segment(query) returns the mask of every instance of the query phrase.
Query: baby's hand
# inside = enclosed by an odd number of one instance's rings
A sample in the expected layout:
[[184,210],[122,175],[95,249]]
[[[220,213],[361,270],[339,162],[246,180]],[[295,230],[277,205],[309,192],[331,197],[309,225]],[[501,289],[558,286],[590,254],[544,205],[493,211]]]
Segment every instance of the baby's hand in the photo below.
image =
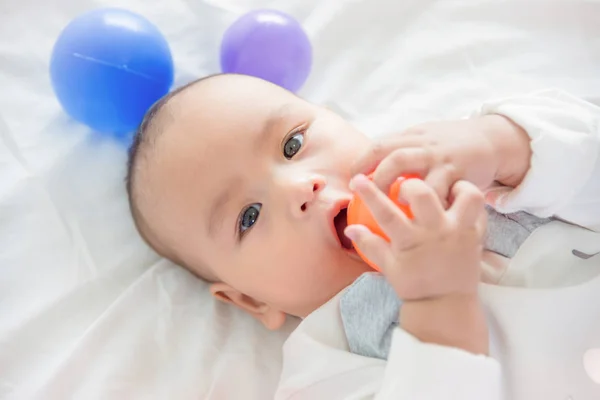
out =
[[400,210],[376,185],[363,175],[357,175],[352,182],[353,190],[360,196],[381,228],[390,239],[389,243],[360,224],[347,226],[345,233],[369,259],[379,266],[400,298],[404,300],[415,300],[450,295],[476,295],[481,269],[482,244],[486,220],[483,195],[474,185],[465,181],[459,181],[452,186],[450,208],[445,210],[435,191],[420,179],[409,179],[401,184],[401,196],[408,201],[414,216],[411,221]]
[[451,188],[459,179],[469,181],[481,189],[487,189],[495,180],[504,185],[515,187],[520,183],[529,168],[531,153],[528,134],[516,124],[504,117],[497,115],[487,115],[479,118],[464,120],[428,123],[411,128],[404,132],[386,136],[369,149],[356,162],[352,172],[356,174],[374,171],[373,180],[380,189],[387,193],[391,184],[402,174],[417,173],[433,188],[444,207]]

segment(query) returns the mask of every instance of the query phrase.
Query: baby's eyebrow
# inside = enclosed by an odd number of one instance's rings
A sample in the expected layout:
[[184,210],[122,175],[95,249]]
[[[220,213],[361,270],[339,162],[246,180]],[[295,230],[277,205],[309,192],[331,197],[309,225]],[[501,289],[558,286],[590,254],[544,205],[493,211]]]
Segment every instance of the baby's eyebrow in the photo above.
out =
[[268,143],[269,138],[283,118],[290,114],[291,104],[284,103],[279,107],[272,111],[266,119],[256,140],[254,144],[254,151],[257,152],[261,150],[266,143]]
[[210,211],[209,222],[207,227],[208,235],[212,237],[222,228],[223,222],[225,217],[224,212],[226,209],[228,204],[232,199],[232,197],[235,185],[234,186],[234,181],[230,180],[225,187],[225,188],[215,199],[209,209]]

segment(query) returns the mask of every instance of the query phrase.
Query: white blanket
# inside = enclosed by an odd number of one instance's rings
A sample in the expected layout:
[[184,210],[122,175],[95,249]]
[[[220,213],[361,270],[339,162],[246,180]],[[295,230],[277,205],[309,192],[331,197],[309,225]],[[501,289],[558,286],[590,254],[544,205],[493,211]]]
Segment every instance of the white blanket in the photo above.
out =
[[314,47],[314,70],[300,95],[328,106],[356,122],[365,132],[374,135],[430,119],[462,117],[485,99],[547,87],[557,87],[590,99],[600,99],[600,1],[382,0],[52,0],[3,0],[0,4],[0,399],[267,399],[272,397],[281,366],[281,344],[296,321],[291,321],[284,332],[270,333],[246,316],[211,299],[205,285],[180,268],[158,258],[139,239],[129,217],[123,182],[126,150],[121,143],[93,133],[63,115],[49,84],[48,64],[52,46],[60,30],[77,14],[98,6],[120,6],[142,14],[158,25],[171,45],[176,68],[176,85],[219,70],[219,46],[222,33],[241,13],[257,7],[274,7],[295,15],[306,27]]

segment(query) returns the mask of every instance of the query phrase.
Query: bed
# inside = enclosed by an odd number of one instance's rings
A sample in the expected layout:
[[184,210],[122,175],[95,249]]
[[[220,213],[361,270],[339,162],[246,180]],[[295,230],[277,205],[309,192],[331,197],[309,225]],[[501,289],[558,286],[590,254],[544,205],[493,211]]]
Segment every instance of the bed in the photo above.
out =
[[281,344],[298,321],[291,320],[281,332],[269,332],[239,311],[213,301],[206,289],[206,285],[181,268],[156,256],[139,238],[129,216],[123,181],[127,149],[120,141],[93,132],[69,119],[61,110],[51,90],[48,73],[49,55],[59,31],[75,16],[94,7],[118,6],[143,14],[160,28],[171,45],[176,69],[175,87],[219,70],[218,49],[222,33],[239,15],[254,8],[276,8],[294,15],[307,30],[314,48],[314,69],[299,95],[333,109],[373,136],[392,130],[401,130],[424,120],[466,117],[482,100],[556,86],[592,100],[600,99],[600,1],[586,0],[460,0],[119,0],[5,0],[0,3],[0,399],[267,399],[273,396],[281,366]]

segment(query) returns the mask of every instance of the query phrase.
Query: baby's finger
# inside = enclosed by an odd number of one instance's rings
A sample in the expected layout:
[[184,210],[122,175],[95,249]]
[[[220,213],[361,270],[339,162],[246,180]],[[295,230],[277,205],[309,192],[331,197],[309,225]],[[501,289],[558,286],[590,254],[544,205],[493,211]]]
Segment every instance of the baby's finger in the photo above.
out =
[[442,222],[444,214],[444,209],[437,195],[433,189],[423,181],[419,179],[409,179],[402,183],[400,190],[401,196],[408,201],[415,220],[418,224],[429,227],[433,227],[437,226]]
[[478,236],[483,240],[485,238],[487,231],[488,213],[483,210],[476,223],[476,229]]
[[452,188],[452,197],[455,199],[450,209],[462,226],[472,226],[476,224],[484,211],[484,195],[476,186],[466,181],[457,181]]
[[371,232],[369,229],[362,225],[348,225],[344,231],[344,234],[351,239],[360,252],[378,267],[383,270],[388,266],[388,260],[392,257],[389,243],[379,236]]
[[380,190],[377,188],[373,182],[363,175],[358,175],[350,181],[353,189],[363,201],[379,226],[392,241],[399,242],[403,242],[411,237],[410,230],[410,222],[406,215]]
[[432,158],[429,152],[421,148],[413,147],[396,149],[382,160],[373,173],[373,182],[383,191],[387,193],[390,187],[395,180],[403,174],[414,173],[421,175],[425,175],[432,166],[431,164]]
[[351,175],[354,176],[360,174],[367,174],[373,171],[382,159],[396,148],[393,144],[378,142],[372,145],[361,154],[353,163],[351,169]]
[[431,170],[424,180],[428,184],[433,188],[441,202],[444,209],[448,208],[448,197],[449,197],[451,188],[457,180],[457,175],[454,170],[444,167],[439,167]]
[[375,142],[360,155],[354,162],[351,168],[352,177],[358,174],[367,174],[373,171],[378,164],[387,156],[392,152],[401,148],[414,147],[418,147],[422,146],[424,139],[419,136],[412,136],[398,133],[384,137]]

